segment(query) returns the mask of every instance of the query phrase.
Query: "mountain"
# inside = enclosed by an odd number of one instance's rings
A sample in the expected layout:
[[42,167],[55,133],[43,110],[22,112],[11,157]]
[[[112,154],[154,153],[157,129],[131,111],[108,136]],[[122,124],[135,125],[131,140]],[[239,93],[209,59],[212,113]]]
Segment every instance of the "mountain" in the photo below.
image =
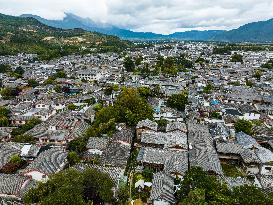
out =
[[212,30],[202,31],[192,30],[194,31],[178,32],[168,35],[168,38],[175,39],[191,40],[200,41],[208,41],[212,39],[217,35],[220,35],[224,33],[226,31],[218,30]]
[[273,19],[269,19],[271,20],[255,22],[244,25],[240,27],[239,28],[224,32],[215,36],[212,40],[222,41],[237,42],[273,42]]
[[154,33],[137,32],[133,32],[129,30],[122,29],[108,24],[100,24],[96,23],[90,19],[88,18],[82,18],[73,14],[69,13],[65,13],[65,17],[61,20],[48,20],[36,15],[26,14],[21,15],[21,17],[31,17],[36,19],[43,24],[57,28],[68,29],[80,28],[86,30],[86,31],[97,32],[110,35],[115,35],[119,37],[126,38],[158,38],[162,35],[152,34]]
[[43,59],[47,60],[53,58],[76,53],[84,53],[94,51],[102,52],[113,51],[117,52],[122,51],[132,44],[126,41],[121,40],[117,37],[93,32],[88,32],[82,29],[65,29],[57,28],[43,24],[43,23],[32,17],[18,17],[0,14],[0,55],[13,55],[21,52],[30,53],[36,53]]
[[71,13],[67,13],[63,20],[49,20],[42,18],[38,16],[28,15],[21,15],[26,17],[32,17],[45,24],[51,26],[58,28],[68,29],[79,28],[89,31],[94,31],[106,34],[114,35],[126,39],[164,39],[190,40],[203,41],[216,41],[239,42],[273,42],[273,18],[267,21],[263,21],[251,23],[242,26],[237,29],[235,29],[228,31],[219,30],[197,31],[193,31],[179,32],[168,35],[157,34],[149,32],[134,32],[129,30],[123,29],[107,24],[100,24],[95,22],[88,18],[82,18]]
[[82,18],[70,13],[66,13],[64,18],[61,20],[49,20],[42,18],[38,16],[27,14],[22,15],[22,17],[32,17],[45,24],[51,26],[58,28],[68,29],[79,28],[89,31],[94,31],[106,34],[113,35],[126,39],[151,39],[149,40],[156,39],[168,39],[191,40],[205,40],[203,41],[209,40],[217,34],[224,32],[222,31],[194,31],[180,32],[169,35],[156,34],[151,32],[134,32],[129,30],[123,29],[107,24],[99,24],[95,22],[88,18]]

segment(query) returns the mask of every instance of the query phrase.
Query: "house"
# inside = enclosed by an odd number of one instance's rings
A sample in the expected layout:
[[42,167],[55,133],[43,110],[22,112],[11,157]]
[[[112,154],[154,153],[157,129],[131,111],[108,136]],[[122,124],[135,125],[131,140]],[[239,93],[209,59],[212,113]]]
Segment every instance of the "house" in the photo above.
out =
[[5,127],[0,127],[0,142],[6,142],[10,141],[11,137],[11,133],[13,128]]
[[127,162],[130,156],[131,146],[131,145],[126,144],[113,141],[108,144],[106,148],[103,152],[101,156],[101,164],[105,166],[117,166],[123,168],[125,168],[127,164]]
[[188,125],[189,134],[188,135],[190,151],[189,156],[190,166],[198,166],[202,168],[210,173],[216,174],[218,175],[222,175],[223,173],[219,158],[213,144],[213,140],[211,135],[209,132],[208,126],[194,123],[195,122],[189,122]]
[[149,130],[153,131],[157,131],[158,125],[157,123],[152,121],[148,119],[144,120],[143,120],[139,122],[138,123],[136,127],[136,131],[137,139],[139,139],[140,141],[141,137],[142,132]]
[[[30,177],[17,174],[0,174],[0,200],[1,198],[6,199],[4,198],[13,200],[11,201],[15,201],[14,203],[14,205],[16,201],[19,202],[22,200],[27,191],[34,187],[35,187],[35,183]],[[1,199],[0,202],[2,204]]]
[[33,179],[37,181],[47,181],[49,178],[49,176],[63,170],[67,163],[67,152],[59,148],[51,148],[47,150],[46,150],[39,154],[37,158],[32,162],[24,169],[20,173],[25,176],[29,176]]
[[11,157],[15,155],[20,155],[21,151],[18,147],[15,146],[11,143],[1,143],[0,146],[0,170],[7,164],[9,163]]
[[176,202],[174,194],[175,194],[174,189],[174,179],[168,175],[163,172],[159,172],[155,174],[154,174],[152,182],[152,188],[150,198],[151,202],[152,200],[153,205],[168,205],[173,204]]
[[106,148],[109,142],[109,139],[105,137],[90,137],[87,144],[86,148],[87,148],[89,153],[97,155],[102,155],[103,152]]
[[165,148],[182,149],[187,150],[187,137],[186,133],[176,130],[177,131],[167,132],[168,133],[160,132],[148,131],[142,132],[141,138],[141,142],[142,146],[149,147],[157,147],[167,149]]
[[101,72],[99,72],[98,68],[93,68],[95,69],[86,69],[77,71],[76,75],[78,79],[83,79],[88,81],[95,80],[100,80],[98,79],[102,78],[102,76]]
[[142,147],[139,152],[137,157],[137,161],[140,165],[144,167],[153,168],[157,170],[163,170],[165,165],[167,160],[176,155],[178,155],[179,156],[185,154],[180,154],[185,151],[181,151],[166,149],[156,148],[146,147]]
[[185,123],[175,121],[173,122],[169,122],[166,127],[166,132],[180,131],[186,133],[187,131],[187,127]]
[[189,153],[186,151],[182,152],[179,152],[175,153],[168,158],[166,160],[164,164],[164,170],[163,170],[165,174],[171,175],[175,177],[180,176],[184,176],[186,171],[188,170],[189,166],[188,161],[189,157]]

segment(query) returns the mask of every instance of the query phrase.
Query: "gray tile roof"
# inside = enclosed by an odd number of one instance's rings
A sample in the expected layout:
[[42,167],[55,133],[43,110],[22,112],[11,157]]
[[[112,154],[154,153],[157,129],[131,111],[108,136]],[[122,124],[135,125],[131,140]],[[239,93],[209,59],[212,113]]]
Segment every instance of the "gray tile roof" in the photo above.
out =
[[146,147],[142,147],[139,152],[137,159],[138,162],[145,163],[155,164],[160,165],[164,165],[167,159],[170,159],[170,157],[176,154],[181,152],[182,151],[178,151],[166,149],[152,148]]
[[157,123],[152,121],[148,119],[144,120],[143,120],[139,122],[138,123],[136,127],[137,129],[142,128],[148,128],[152,130],[157,131],[158,124]]
[[26,173],[34,170],[37,171],[38,171],[47,175],[53,174],[63,169],[66,164],[67,152],[61,149],[57,148],[52,148],[43,152],[29,165],[21,172]]
[[102,151],[102,150],[106,149],[108,142],[109,144],[109,139],[105,137],[90,137],[87,144],[87,149],[97,149]]
[[152,187],[150,198],[151,200],[158,201],[168,202],[172,204],[175,203],[174,188],[174,182],[173,178],[166,174],[162,172],[157,172],[159,173],[154,174],[152,184],[153,184]]
[[11,196],[15,196],[19,199],[21,199],[26,192],[34,185],[30,177],[16,174],[0,174],[0,194]]
[[181,122],[171,122],[167,124],[166,128],[166,132],[171,132],[176,130],[185,131],[186,133],[187,129],[186,124]]
[[242,146],[238,144],[232,143],[224,142],[222,143],[217,143],[216,146],[217,152],[225,154],[236,154],[240,155],[244,150]]
[[183,152],[178,152],[173,154],[165,161],[164,168],[164,172],[168,174],[177,173],[183,176],[188,169],[188,152],[186,151]]
[[243,132],[238,132],[240,133],[236,133],[235,138],[236,136],[236,142],[241,145],[244,147],[242,148],[252,148],[253,146],[257,146],[258,144],[256,140],[252,137],[248,135]]
[[160,145],[164,146],[164,148],[169,148],[175,146],[179,146],[185,149],[187,149],[187,138],[186,133],[180,131],[166,132],[168,133],[161,132],[145,131],[147,132],[143,132],[141,138],[141,143],[145,144],[149,144]]
[[213,145],[213,140],[211,135],[210,135],[208,127],[204,125],[192,123],[193,122],[189,122],[188,126],[189,132],[189,142],[192,147],[190,151],[190,165],[193,166],[198,166],[202,167],[205,171],[212,171],[216,173],[217,174],[221,175],[223,174],[222,169],[218,155]]

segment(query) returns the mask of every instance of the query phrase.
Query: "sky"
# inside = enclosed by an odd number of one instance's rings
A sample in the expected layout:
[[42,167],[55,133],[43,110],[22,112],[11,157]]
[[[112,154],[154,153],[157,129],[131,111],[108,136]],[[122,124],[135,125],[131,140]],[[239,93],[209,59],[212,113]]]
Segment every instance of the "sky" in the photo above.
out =
[[229,30],[254,21],[267,20],[273,17],[273,0],[0,0],[0,13],[12,15],[31,14],[37,15],[49,19],[62,19],[66,13],[71,13],[85,18],[89,18],[98,23],[106,23],[123,28],[129,29],[135,31],[141,31],[167,34],[179,31],[194,30],[203,30],[222,29]]

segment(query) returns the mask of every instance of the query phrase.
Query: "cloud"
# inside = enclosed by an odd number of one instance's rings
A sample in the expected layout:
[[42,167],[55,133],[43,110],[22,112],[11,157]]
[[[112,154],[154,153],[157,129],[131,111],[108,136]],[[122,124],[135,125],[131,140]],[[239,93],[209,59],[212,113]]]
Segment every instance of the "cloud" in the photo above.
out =
[[273,17],[273,0],[183,0],[140,0],[136,1],[128,0],[42,0],[0,0],[0,12],[11,15],[32,14],[39,15],[46,18],[53,19],[59,19],[63,18],[66,12],[73,13],[82,17],[88,17],[97,22],[102,22],[137,31],[151,31],[157,33],[171,33],[177,31],[199,29],[199,30],[214,29],[231,29],[250,22],[261,20],[265,20]]

